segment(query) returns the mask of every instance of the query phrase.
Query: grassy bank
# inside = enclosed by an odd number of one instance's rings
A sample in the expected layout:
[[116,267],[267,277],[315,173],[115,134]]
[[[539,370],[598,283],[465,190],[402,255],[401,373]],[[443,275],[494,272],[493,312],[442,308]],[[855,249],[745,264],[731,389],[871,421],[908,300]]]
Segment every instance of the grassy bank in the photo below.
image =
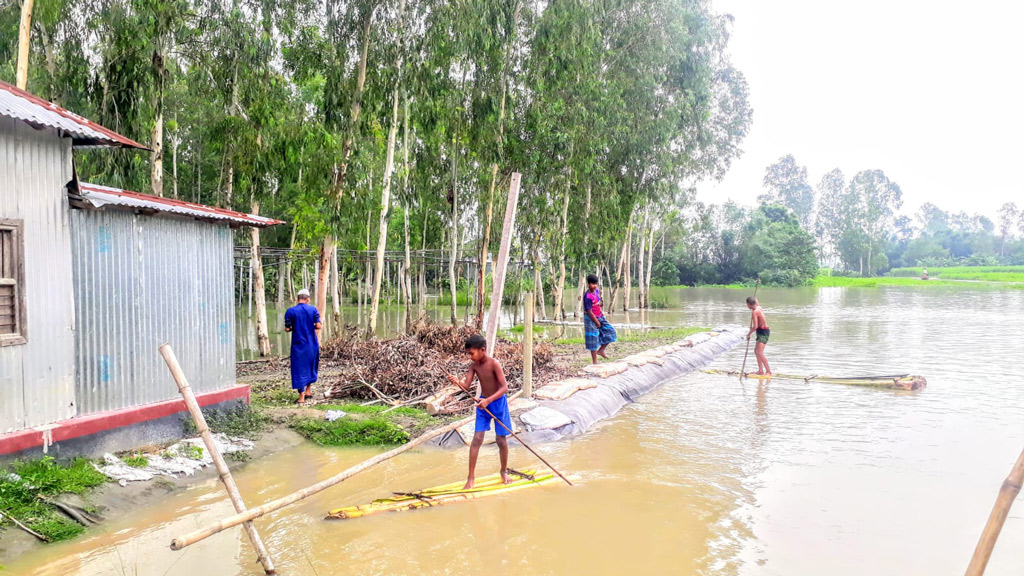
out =
[[327,421],[321,416],[296,418],[289,423],[290,427],[304,437],[322,446],[385,446],[402,444],[431,427],[433,418],[423,410],[411,407],[365,406],[357,404],[322,404],[315,407],[318,411],[339,410],[344,411],[347,415],[332,422]]
[[[680,328],[670,328],[646,330],[632,330],[628,333],[619,333],[617,343],[621,344],[632,343],[644,343],[646,348],[652,348],[682,339],[693,334],[710,330],[709,328],[699,327],[684,327]],[[556,345],[584,345],[584,337],[565,337],[554,340],[552,343]]]
[[[811,280],[810,285],[816,287],[849,287],[872,288],[887,286],[920,287],[955,287],[969,289],[1024,289],[1024,274],[1019,281],[1014,274],[988,274],[981,273],[974,275],[964,274],[955,276],[965,276],[960,279],[944,275],[940,277],[932,276],[926,281],[918,277],[898,277],[886,276],[882,277],[860,278],[832,276],[819,276]],[[971,279],[966,276],[975,276]]]
[[0,511],[5,517],[0,525],[8,529],[19,529],[6,517],[11,516],[52,542],[73,538],[84,531],[84,527],[63,514],[52,502],[65,494],[83,494],[89,490],[106,482],[106,477],[95,469],[89,460],[81,458],[60,464],[50,456],[35,460],[14,462],[0,470]]
[[[936,267],[928,268],[929,277],[951,280],[983,281],[994,282],[1024,282],[1024,266],[982,266],[972,267],[963,266],[959,267]],[[889,276],[896,277],[915,277],[920,278],[923,274],[923,267],[911,267],[909,268],[898,268],[890,271]]]

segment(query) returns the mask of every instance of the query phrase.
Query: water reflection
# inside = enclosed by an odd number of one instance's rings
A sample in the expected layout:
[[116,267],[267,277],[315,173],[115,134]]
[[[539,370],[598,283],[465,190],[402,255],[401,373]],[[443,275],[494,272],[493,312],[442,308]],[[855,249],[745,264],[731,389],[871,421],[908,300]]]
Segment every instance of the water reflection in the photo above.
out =
[[[778,380],[763,382],[697,373],[675,379],[579,439],[541,448],[552,463],[583,477],[579,488],[552,487],[456,506],[342,522],[322,521],[327,509],[449,481],[464,475],[466,453],[428,450],[409,453],[259,523],[283,573],[312,576],[318,574],[642,574],[771,575],[958,574],[966,564],[1000,483],[1024,443],[1024,391],[1018,376],[1024,353],[1017,336],[1024,291],[991,291],[834,288],[759,291],[774,333],[766,353],[778,372],[845,376],[909,371],[927,376],[930,387],[917,394]],[[260,574],[240,530],[229,531],[178,554],[165,548],[170,538],[228,513],[231,508],[217,482],[211,480],[146,507],[139,515],[96,530],[82,540],[50,547],[17,561],[11,572],[44,575],[95,574]],[[242,491],[254,503],[282,496],[373,454],[373,450],[330,450],[305,445],[250,464],[236,476]],[[678,308],[618,315],[617,323],[643,322],[659,326],[747,323],[743,290],[688,289],[671,294]],[[1016,544],[1024,540],[1024,520],[1020,503],[1008,520],[987,572],[989,576],[1020,574],[1024,569]],[[742,361],[742,346],[720,357],[714,367],[735,370]],[[498,456],[491,446],[481,454],[481,471],[495,468]],[[513,466],[531,467],[530,454],[513,448]]]

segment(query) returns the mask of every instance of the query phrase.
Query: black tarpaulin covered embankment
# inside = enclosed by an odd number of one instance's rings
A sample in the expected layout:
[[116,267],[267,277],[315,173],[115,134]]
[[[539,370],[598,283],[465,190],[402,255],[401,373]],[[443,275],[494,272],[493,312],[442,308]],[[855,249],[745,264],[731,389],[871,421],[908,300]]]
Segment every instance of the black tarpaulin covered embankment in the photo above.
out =
[[567,416],[571,423],[554,429],[540,430],[529,430],[527,426],[519,436],[527,443],[549,442],[586,432],[598,422],[615,414],[627,403],[634,402],[667,381],[703,368],[720,355],[743,342],[746,328],[731,325],[718,327],[710,333],[697,333],[684,341],[692,342],[692,347],[684,347],[660,356],[661,365],[652,362],[642,366],[631,366],[624,372],[603,378],[590,377],[598,386],[582,390],[563,400],[544,400],[538,402],[539,406],[549,408]]
[[[545,408],[543,419],[549,421],[571,422],[554,428],[539,429],[520,418],[521,414],[515,417],[520,436],[527,444],[549,442],[586,432],[596,423],[613,415],[628,403],[633,402],[667,381],[703,368],[718,356],[743,342],[746,329],[740,326],[729,325],[719,327],[709,333],[695,334],[673,345],[643,352],[629,357],[633,359],[649,357],[653,358],[650,362],[639,366],[631,365],[623,372],[606,377],[587,375],[581,376],[597,386],[580,390],[562,400],[539,400],[536,406]],[[449,446],[464,445],[470,438],[450,437],[438,443]],[[565,418],[558,418],[548,410],[553,410]],[[522,412],[528,413],[536,408]]]

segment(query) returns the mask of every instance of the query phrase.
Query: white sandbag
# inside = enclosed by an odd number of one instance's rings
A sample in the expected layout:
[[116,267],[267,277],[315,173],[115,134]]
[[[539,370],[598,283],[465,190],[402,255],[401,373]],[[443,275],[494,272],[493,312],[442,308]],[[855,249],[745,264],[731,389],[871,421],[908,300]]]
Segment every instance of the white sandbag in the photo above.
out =
[[624,372],[628,369],[628,364],[618,361],[614,362],[587,366],[581,370],[582,374],[597,376],[602,378],[606,378],[610,376]]
[[518,416],[528,431],[557,429],[567,425],[572,424],[572,420],[567,416],[559,411],[549,407],[542,406]]
[[534,397],[539,400],[563,400],[570,397],[578,391],[596,387],[596,382],[583,378],[571,378],[566,380],[553,382],[548,384],[534,392]]

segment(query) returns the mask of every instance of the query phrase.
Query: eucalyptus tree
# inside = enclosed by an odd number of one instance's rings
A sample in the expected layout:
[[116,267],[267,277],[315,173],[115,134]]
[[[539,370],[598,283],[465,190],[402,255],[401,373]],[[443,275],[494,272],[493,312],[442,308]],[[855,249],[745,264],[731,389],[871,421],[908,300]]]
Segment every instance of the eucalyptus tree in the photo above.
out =
[[880,170],[865,170],[856,174],[849,183],[844,204],[852,219],[852,228],[846,236],[846,260],[850,263],[852,254],[858,252],[859,271],[863,275],[865,265],[872,276],[875,270],[873,255],[883,244],[895,222],[896,212],[902,207],[902,192],[899,186],[893,182]]
[[838,245],[844,230],[849,227],[847,220],[851,213],[843,205],[845,195],[846,183],[845,178],[841,170],[837,168],[825,174],[818,185],[817,192],[818,203],[816,211],[815,226],[815,234],[819,251],[819,258],[824,261],[833,261],[838,253]]
[[807,181],[807,168],[797,164],[793,155],[789,154],[781,158],[776,162],[766,168],[763,183],[766,193],[758,197],[759,202],[763,204],[781,204],[793,210],[804,229],[810,231],[812,227],[812,217],[814,206],[814,190]]

